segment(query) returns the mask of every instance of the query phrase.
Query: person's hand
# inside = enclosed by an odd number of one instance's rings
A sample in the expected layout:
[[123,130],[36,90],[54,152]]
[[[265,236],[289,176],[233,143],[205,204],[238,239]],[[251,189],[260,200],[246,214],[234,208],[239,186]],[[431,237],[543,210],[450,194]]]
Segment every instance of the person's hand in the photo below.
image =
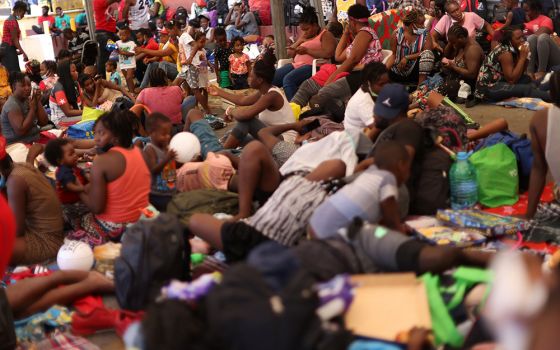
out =
[[409,333],[408,345],[408,349],[423,349],[426,344],[428,344],[429,340],[428,338],[430,335],[430,331],[427,329],[420,327],[414,327]]
[[308,49],[307,48],[302,46],[303,45],[301,45],[296,48],[295,49],[296,54],[300,55],[304,55],[308,53]]
[[453,60],[442,60],[442,62],[443,66],[449,69],[453,69],[451,68],[456,67],[455,61]]
[[399,62],[397,67],[401,70],[405,70],[404,69],[406,66],[408,62],[408,60],[404,57],[403,57],[400,62]]
[[145,50],[146,49],[140,46],[137,46],[135,49],[135,53],[138,54],[140,53],[144,53]]
[[212,96],[219,96],[219,88],[217,86],[213,85],[209,85],[207,89],[208,94]]
[[444,49],[438,44],[440,43],[434,42],[433,43],[433,50],[436,50],[442,53],[444,52]]
[[176,159],[177,155],[177,152],[173,149],[169,149],[166,156],[166,161],[169,162],[172,160]]
[[529,47],[530,46],[526,44],[522,44],[519,49],[520,55],[520,57],[522,57],[526,59],[528,58],[530,52]]
[[23,54],[23,60],[24,62],[28,62],[29,60],[28,56],[24,53]]
[[295,125],[294,130],[300,134],[301,134],[303,127],[309,124],[315,120],[311,118],[307,118],[305,119],[304,119],[295,123]]

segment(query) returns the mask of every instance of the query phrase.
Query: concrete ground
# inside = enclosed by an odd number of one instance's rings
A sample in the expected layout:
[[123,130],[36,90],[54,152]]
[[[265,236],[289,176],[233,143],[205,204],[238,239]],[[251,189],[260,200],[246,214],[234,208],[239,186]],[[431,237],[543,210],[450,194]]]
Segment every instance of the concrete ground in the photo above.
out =
[[[507,108],[499,106],[489,105],[478,105],[469,109],[463,108],[473,119],[481,125],[484,125],[498,118],[505,117],[509,124],[510,130],[520,134],[529,133],[529,122],[534,112],[519,108]],[[102,349],[113,350],[120,350],[125,348],[121,340],[113,331],[100,333],[87,338]],[[218,98],[211,98],[210,105],[213,111],[219,115],[223,115],[223,109]],[[108,307],[118,308],[115,297],[106,297],[104,300]],[[223,135],[224,131],[231,128],[231,123],[228,128],[217,131],[218,136]]]

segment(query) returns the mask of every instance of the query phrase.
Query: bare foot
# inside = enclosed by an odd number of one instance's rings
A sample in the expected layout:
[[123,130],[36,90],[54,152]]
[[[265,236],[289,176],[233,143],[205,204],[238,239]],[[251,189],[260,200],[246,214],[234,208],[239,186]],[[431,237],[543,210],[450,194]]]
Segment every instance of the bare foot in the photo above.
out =
[[197,238],[194,238],[189,240],[191,247],[191,253],[209,254],[211,248],[209,244],[201,239]]
[[96,271],[90,271],[85,281],[89,283],[94,287],[96,292],[103,293],[114,292],[114,281],[113,281],[104,275]]

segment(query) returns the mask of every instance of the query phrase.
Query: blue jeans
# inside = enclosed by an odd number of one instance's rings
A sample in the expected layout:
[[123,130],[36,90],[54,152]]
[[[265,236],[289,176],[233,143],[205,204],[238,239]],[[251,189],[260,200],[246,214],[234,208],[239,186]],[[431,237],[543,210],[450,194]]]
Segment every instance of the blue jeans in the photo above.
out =
[[547,102],[552,101],[549,92],[541,90],[533,84],[529,82],[528,78],[523,77],[515,84],[509,84],[509,83],[500,81],[486,91],[485,96],[488,100],[495,101],[502,101],[509,98],[516,97],[526,97],[539,98]]
[[183,123],[185,123],[188,112],[195,107],[196,107],[197,102],[195,96],[190,95],[186,97],[183,101],[181,106]]
[[304,81],[312,76],[312,65],[305,65],[295,69],[292,64],[288,64],[276,70],[275,77],[274,75],[273,85],[283,88],[289,102],[294,97],[299,87]]
[[233,38],[238,37],[243,37],[245,36],[243,32],[242,31],[237,29],[234,25],[230,25],[226,27],[226,36],[228,41],[231,41]]

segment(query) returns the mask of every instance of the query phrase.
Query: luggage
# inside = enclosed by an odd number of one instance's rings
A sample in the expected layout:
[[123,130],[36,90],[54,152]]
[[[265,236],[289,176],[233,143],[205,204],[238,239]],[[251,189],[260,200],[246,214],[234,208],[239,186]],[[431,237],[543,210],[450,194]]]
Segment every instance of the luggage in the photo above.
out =
[[208,214],[223,213],[232,215],[236,215],[238,211],[239,202],[237,194],[225,191],[212,189],[202,189],[180,193],[173,197],[167,208],[167,212],[177,216],[183,224],[187,225],[191,216],[196,213],[204,213]]
[[141,310],[156,300],[160,293],[162,287],[173,279],[188,280],[190,273],[190,246],[185,237],[185,229],[174,216],[167,214],[160,214],[155,220],[143,220],[127,228],[122,240],[121,256],[115,260],[115,291],[118,302],[121,308],[129,310]]

